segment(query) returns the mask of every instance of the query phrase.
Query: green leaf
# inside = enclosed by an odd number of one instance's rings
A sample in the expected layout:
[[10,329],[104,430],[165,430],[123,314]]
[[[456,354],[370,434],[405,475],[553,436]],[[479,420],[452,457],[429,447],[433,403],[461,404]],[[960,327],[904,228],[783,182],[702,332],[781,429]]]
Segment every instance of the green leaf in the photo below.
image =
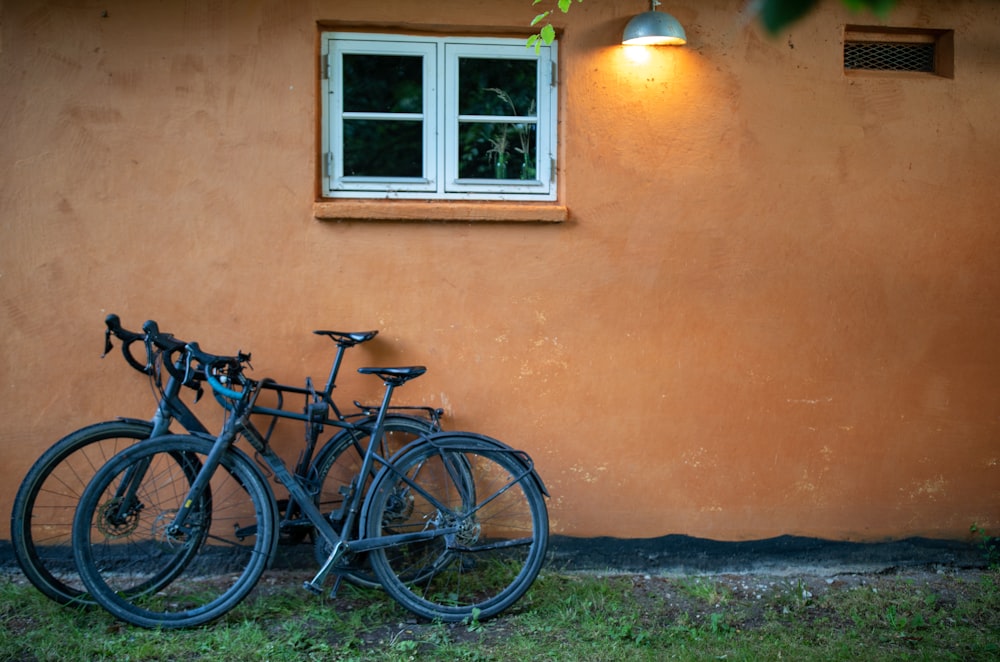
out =
[[860,11],[864,9],[868,9],[877,15],[884,18],[892,10],[896,3],[896,0],[843,0],[844,5],[854,11]]
[[[773,35],[782,31],[814,9],[820,0],[756,0],[755,4],[758,10],[760,20],[767,31]],[[884,19],[896,5],[897,0],[840,0],[844,6],[853,11],[869,10]]]
[[761,0],[759,12],[760,19],[766,30],[773,35],[778,33],[802,17],[814,8],[819,0]]
[[533,26],[548,17],[551,13],[551,11],[546,11],[534,17],[529,25]]
[[568,12],[572,4],[572,0],[558,0],[558,6],[560,10],[564,13]]
[[867,0],[867,3],[872,11],[877,15],[883,18],[887,16],[894,7],[896,3],[896,0]]
[[547,24],[541,29],[540,34],[542,39],[546,45],[551,45],[555,39],[555,30],[551,24]]

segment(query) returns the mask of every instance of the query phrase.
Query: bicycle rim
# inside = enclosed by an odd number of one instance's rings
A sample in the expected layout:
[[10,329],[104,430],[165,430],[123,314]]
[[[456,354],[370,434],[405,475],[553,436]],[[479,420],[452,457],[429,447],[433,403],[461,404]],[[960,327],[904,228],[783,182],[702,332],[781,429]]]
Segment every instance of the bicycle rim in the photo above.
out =
[[522,462],[513,455],[485,445],[477,448],[474,435],[464,439],[460,434],[453,437],[455,443],[441,442],[419,444],[394,462],[395,471],[385,470],[374,485],[366,509],[365,533],[370,537],[452,529],[454,533],[369,552],[369,559],[375,574],[388,592],[405,607],[426,618],[452,621],[493,616],[512,605],[531,586],[543,563],[548,537],[548,523],[544,497]]
[[[217,618],[237,605],[254,587],[272,555],[276,541],[276,515],[273,497],[255,467],[244,455],[234,449],[226,452],[205,493],[194,500],[183,533],[171,533],[169,528],[188,495],[191,479],[177,462],[178,457],[204,462],[213,442],[186,436],[164,436],[122,453],[102,468],[84,493],[74,523],[74,553],[81,577],[95,600],[120,619],[139,626],[173,628],[198,625]],[[120,488],[127,483],[135,490],[135,499],[123,498]],[[129,476],[146,463],[147,467],[137,479]]]
[[153,424],[141,421],[116,420],[95,424],[71,433],[46,450],[33,465],[22,482],[14,500],[11,517],[11,539],[16,558],[27,579],[46,596],[60,603],[95,604],[84,592],[85,588],[77,572],[72,549],[72,525],[74,514],[83,492],[95,473],[117,453],[149,437]]

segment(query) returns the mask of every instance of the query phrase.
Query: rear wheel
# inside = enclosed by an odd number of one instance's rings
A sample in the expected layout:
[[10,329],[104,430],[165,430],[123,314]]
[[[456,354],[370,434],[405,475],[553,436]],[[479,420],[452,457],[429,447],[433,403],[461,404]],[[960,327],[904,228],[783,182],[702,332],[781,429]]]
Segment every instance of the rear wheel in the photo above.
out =
[[74,563],[71,538],[73,517],[83,491],[98,470],[120,451],[148,438],[152,430],[152,423],[140,421],[115,420],[92,425],[67,435],[44,452],[33,465],[22,482],[15,497],[11,515],[11,539],[16,558],[27,579],[48,597],[60,603],[95,604],[85,593]]
[[[317,478],[320,486],[317,505],[337,531],[341,530],[345,497],[355,485],[370,438],[370,430],[364,428],[344,429],[327,443],[319,453],[314,464]],[[390,414],[386,419],[378,453],[382,458],[389,458],[416,439],[436,431],[436,426],[429,420],[407,416]],[[335,570],[353,584],[366,587],[378,587],[379,583],[370,568],[365,555],[347,554]],[[331,553],[331,545],[317,533],[315,543],[315,557],[321,566]],[[369,479],[361,489],[366,490],[371,482]]]
[[[192,458],[203,464],[214,442],[190,436],[171,435],[158,438],[119,454],[101,469],[85,491],[74,520],[73,547],[81,578],[95,600],[118,618],[139,626],[172,628],[194,626],[217,618],[237,605],[256,584],[272,556],[276,541],[277,515],[273,497],[258,470],[244,454],[232,448],[224,454],[211,479],[210,488],[194,500],[182,529],[172,530],[176,514],[188,498],[191,479],[178,469],[177,457]],[[169,584],[161,579],[169,572]]]
[[542,565],[548,541],[548,519],[543,493],[522,457],[480,440],[477,436],[458,433],[417,445],[393,462],[394,470],[383,471],[373,485],[365,511],[365,537],[443,532],[436,535],[369,552],[368,558],[379,581],[392,596],[404,606],[425,618],[452,621],[493,616],[512,605],[530,587]]

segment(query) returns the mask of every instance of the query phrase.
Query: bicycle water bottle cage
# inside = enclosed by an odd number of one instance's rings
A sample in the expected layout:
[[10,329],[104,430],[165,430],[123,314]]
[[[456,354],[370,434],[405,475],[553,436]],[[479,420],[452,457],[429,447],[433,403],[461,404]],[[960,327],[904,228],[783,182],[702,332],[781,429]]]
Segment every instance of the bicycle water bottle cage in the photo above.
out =
[[312,332],[317,335],[323,335],[327,336],[339,346],[344,347],[350,347],[371,340],[378,334],[378,330],[363,332],[344,332],[328,330],[316,330]]
[[372,374],[378,376],[385,383],[394,386],[399,386],[406,382],[423,374],[427,371],[425,366],[411,366],[409,367],[390,367],[386,368],[368,367],[359,368],[358,372],[362,374]]

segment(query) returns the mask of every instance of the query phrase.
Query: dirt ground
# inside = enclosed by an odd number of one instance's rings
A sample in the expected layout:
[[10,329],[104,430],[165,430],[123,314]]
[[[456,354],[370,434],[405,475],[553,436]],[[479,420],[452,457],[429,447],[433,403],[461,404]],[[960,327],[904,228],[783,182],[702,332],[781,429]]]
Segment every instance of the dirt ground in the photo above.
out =
[[[810,622],[831,616],[822,599],[827,594],[861,589],[885,596],[898,595],[901,588],[925,596],[933,596],[937,608],[948,609],[980,592],[983,578],[997,574],[984,568],[962,568],[946,566],[924,566],[917,568],[891,568],[873,572],[840,572],[835,568],[824,569],[813,567],[786,570],[780,573],[713,573],[692,575],[628,573],[578,573],[599,576],[614,584],[617,592],[628,592],[652,626],[667,627],[683,621],[694,627],[707,626],[721,612],[728,614],[727,626],[736,630],[751,630],[764,622],[775,609],[795,612],[795,619]],[[485,628],[476,631],[463,624],[431,623],[400,610],[393,612],[397,617],[368,625],[360,637],[367,646],[410,640],[420,642],[440,636],[439,628],[446,627],[448,639],[456,643],[466,641],[488,644],[518,633],[518,614],[528,605],[515,605],[509,612],[490,620]],[[301,584],[302,578],[293,571],[270,571],[250,599],[267,600],[269,595],[282,594]],[[333,602],[339,610],[365,606],[371,597],[354,597],[346,590]],[[575,574],[563,575],[572,580]]]
[[[963,567],[934,564],[860,572],[833,567],[802,566],[786,568],[779,572],[638,573],[544,570],[540,582],[550,584],[539,589],[538,608],[551,608],[553,591],[569,593],[578,578],[596,576],[606,580],[615,594],[635,613],[642,614],[642,628],[653,630],[672,628],[684,623],[689,628],[713,629],[721,615],[728,630],[748,632],[763,626],[778,613],[790,614],[796,623],[817,623],[827,627],[842,620],[844,629],[855,626],[846,616],[836,614],[825,597],[832,593],[863,590],[862,600],[912,600],[912,596],[933,596],[935,609],[950,611],[983,591],[986,579],[996,585],[998,573],[982,567]],[[390,602],[389,598],[374,591],[361,592],[347,588],[329,603],[332,607],[347,613],[354,609],[370,615],[352,637],[352,644],[367,647],[396,646],[409,641],[418,648],[443,637],[455,644],[501,645],[508,637],[521,636],[534,605],[530,593],[511,609],[477,629],[464,624],[432,623],[412,615],[393,604],[373,610],[368,609],[373,603]],[[289,616],[288,600],[324,600],[300,589],[309,572],[302,568],[285,568],[269,570],[246,601],[264,609],[253,609],[256,622],[280,637],[284,634]],[[345,644],[338,634],[318,624],[302,622],[306,631],[315,627],[331,646]],[[26,584],[22,574],[8,563],[0,567],[0,579]],[[269,600],[275,607],[273,622],[265,614],[270,613]]]

